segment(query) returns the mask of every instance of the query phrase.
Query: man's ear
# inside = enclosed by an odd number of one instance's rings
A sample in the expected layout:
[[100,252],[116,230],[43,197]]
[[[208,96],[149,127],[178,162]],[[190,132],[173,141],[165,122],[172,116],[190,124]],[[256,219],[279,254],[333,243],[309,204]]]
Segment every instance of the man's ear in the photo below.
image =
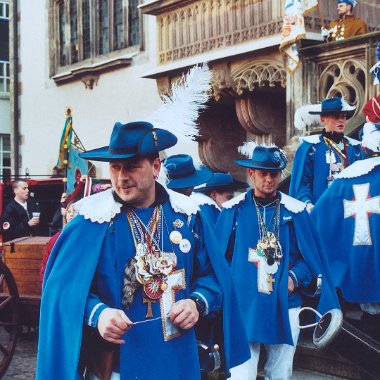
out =
[[210,196],[210,198],[212,198],[215,202],[216,200],[217,192],[218,191],[215,190],[211,191]]

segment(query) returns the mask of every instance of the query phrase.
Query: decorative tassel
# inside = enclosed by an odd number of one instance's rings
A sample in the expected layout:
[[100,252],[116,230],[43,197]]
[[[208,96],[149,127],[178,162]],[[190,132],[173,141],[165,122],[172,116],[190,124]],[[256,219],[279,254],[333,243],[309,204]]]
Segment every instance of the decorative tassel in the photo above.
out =
[[130,305],[131,305],[133,301],[134,295],[137,289],[141,284],[137,281],[135,272],[135,268],[136,260],[132,258],[125,268],[124,275],[122,293],[123,297],[122,298],[122,304],[128,309]]

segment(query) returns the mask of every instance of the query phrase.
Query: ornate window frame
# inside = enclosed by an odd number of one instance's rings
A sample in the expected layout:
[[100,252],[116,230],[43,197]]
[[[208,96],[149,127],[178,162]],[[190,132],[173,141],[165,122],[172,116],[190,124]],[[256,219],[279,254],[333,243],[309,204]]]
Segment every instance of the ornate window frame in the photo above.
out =
[[101,73],[130,65],[133,56],[143,50],[142,19],[139,13],[138,7],[140,0],[50,0],[49,15],[49,36],[51,36],[49,45],[50,65],[49,75],[58,85],[80,79],[88,88],[92,88]]

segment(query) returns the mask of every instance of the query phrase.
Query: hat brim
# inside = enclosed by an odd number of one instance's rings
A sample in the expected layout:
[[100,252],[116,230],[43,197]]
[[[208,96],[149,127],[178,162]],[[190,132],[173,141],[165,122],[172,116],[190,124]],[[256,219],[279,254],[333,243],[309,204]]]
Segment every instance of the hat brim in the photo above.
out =
[[248,188],[249,186],[247,183],[235,180],[234,179],[233,183],[227,184],[213,184],[209,186],[203,186],[193,190],[195,191],[193,192],[199,192],[203,193],[205,192],[217,190],[220,191],[235,191],[235,190]]
[[326,116],[327,115],[339,114],[344,113],[348,119],[352,117],[354,114],[356,109],[352,110],[340,111],[309,111],[309,114],[314,115]]
[[191,175],[183,178],[171,179],[168,181],[167,186],[170,189],[181,189],[190,187],[194,187],[204,183],[210,180],[213,176],[213,172],[209,168],[205,167],[202,167],[198,169]]
[[235,163],[239,165],[240,166],[248,168],[255,169],[270,171],[279,171],[283,170],[286,166],[286,162],[282,161],[280,166],[276,167],[270,166],[265,166],[261,164],[255,162],[251,160],[235,160]]
[[105,147],[99,148],[80,153],[79,156],[84,159],[89,160],[108,162],[110,161],[126,159],[133,157],[137,155],[137,153],[121,154],[113,154],[109,153],[109,147],[107,146]]
[[99,148],[80,153],[79,156],[84,159],[95,161],[108,162],[122,160],[134,157],[145,157],[159,152],[174,146],[177,142],[177,137],[170,132],[159,128],[154,128],[153,131],[156,132],[157,140],[153,142],[148,139],[152,139],[150,131],[143,136],[138,149],[134,152],[114,153],[110,152],[109,146]]

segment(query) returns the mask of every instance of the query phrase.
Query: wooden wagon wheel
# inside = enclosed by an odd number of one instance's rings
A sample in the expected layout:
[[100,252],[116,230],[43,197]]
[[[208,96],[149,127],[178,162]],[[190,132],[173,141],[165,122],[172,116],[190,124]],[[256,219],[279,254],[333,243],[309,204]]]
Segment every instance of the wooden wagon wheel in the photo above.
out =
[[2,378],[8,368],[13,356],[16,345],[17,338],[20,328],[20,301],[16,283],[10,271],[4,263],[0,261],[0,378]]

